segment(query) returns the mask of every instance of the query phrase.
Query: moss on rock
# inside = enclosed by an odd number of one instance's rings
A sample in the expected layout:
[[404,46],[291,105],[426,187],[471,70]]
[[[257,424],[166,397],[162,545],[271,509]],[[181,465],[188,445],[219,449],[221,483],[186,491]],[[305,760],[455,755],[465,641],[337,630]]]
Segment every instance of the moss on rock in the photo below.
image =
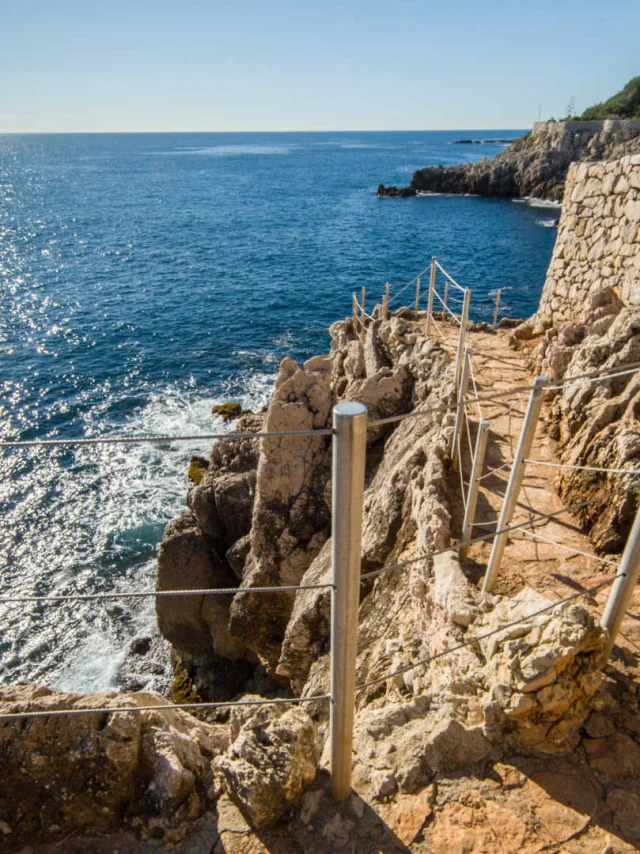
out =
[[208,469],[208,461],[203,457],[195,455],[191,457],[191,458],[187,474],[188,479],[195,484],[199,484],[202,480]]
[[252,410],[247,409],[243,409],[242,405],[238,402],[230,402],[226,403],[213,405],[211,411],[213,415],[218,415],[226,422],[236,419],[243,415],[253,414]]

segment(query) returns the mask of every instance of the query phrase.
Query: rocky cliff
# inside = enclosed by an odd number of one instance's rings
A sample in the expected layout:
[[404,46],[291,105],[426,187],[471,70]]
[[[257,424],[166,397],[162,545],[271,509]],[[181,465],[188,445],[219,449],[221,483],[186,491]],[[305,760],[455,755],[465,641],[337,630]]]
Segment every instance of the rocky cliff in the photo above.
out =
[[[542,850],[626,854],[640,841],[640,755],[636,658],[626,649],[604,675],[600,669],[604,635],[590,609],[574,602],[560,607],[513,578],[517,595],[480,597],[476,559],[460,562],[456,550],[416,560],[453,542],[457,487],[448,472],[453,414],[442,408],[454,400],[453,361],[440,342],[424,338],[424,319],[405,309],[386,321],[377,309],[363,336],[350,319],[332,325],[330,353],[299,364],[284,359],[267,412],[240,417],[235,432],[214,444],[209,459],[199,461],[184,513],[168,525],[158,554],[158,589],[244,588],[238,595],[158,598],[158,628],[171,645],[182,698],[192,701],[189,711],[157,709],[166,699],[152,692],[71,696],[25,685],[0,690],[0,714],[37,713],[32,719],[0,719],[0,851],[19,851],[28,842],[38,852],[152,851],[170,844],[176,852],[386,851],[534,854]],[[535,369],[559,379],[640,360],[640,157],[570,166],[558,238],[538,314],[514,332],[512,342]],[[297,705],[287,701],[328,693],[330,594],[318,589],[259,594],[254,587],[322,584],[330,579],[330,436],[251,437],[253,433],[326,428],[335,401],[361,399],[375,418],[433,408],[432,412],[369,431],[362,550],[362,571],[384,570],[361,584],[354,753],[354,793],[340,805],[327,797],[328,707],[324,699]],[[636,374],[551,392],[546,423],[557,440],[560,459],[572,464],[629,468],[640,463],[640,387]],[[608,552],[620,549],[637,503],[637,479],[568,470],[556,482],[566,501],[596,499],[583,513],[597,548]],[[201,699],[267,703],[210,711],[196,708]],[[56,710],[117,709],[67,717]],[[564,566],[570,589],[585,590]]]
[[439,166],[420,169],[415,172],[409,187],[400,189],[381,185],[378,190],[378,196],[405,196],[432,192],[476,195],[507,198],[525,198],[530,197],[558,201],[562,198],[565,180],[570,163],[577,161],[614,160],[626,155],[640,153],[640,119],[625,120],[610,119],[603,121],[582,121],[538,122],[530,133],[510,145],[507,150],[490,159],[448,167]]
[[[105,831],[133,826],[144,839],[158,837],[175,845],[200,822],[208,823],[219,851],[262,851],[250,827],[264,832],[297,804],[286,825],[297,841],[282,851],[300,850],[313,824],[325,850],[398,851],[414,843],[436,803],[447,820],[433,828],[436,848],[447,838],[448,794],[460,774],[476,777],[511,754],[555,757],[575,748],[598,689],[603,633],[588,611],[579,605],[553,608],[549,600],[526,588],[513,598],[481,598],[472,576],[453,551],[382,574],[363,583],[359,613],[358,678],[354,750],[354,797],[339,806],[325,796],[328,755],[328,706],[322,699],[296,708],[282,700],[327,694],[329,683],[329,593],[325,590],[257,594],[252,586],[325,583],[330,577],[329,505],[331,491],[328,436],[255,438],[231,435],[214,445],[204,478],[189,491],[187,511],[167,527],[158,559],[159,588],[246,587],[246,592],[225,598],[200,596],[158,600],[158,621],[199,696],[221,699],[282,701],[261,707],[244,706],[199,722],[185,712],[153,711],[162,699],[154,694],[79,697],[23,688],[0,692],[0,712],[41,711],[45,717],[1,725],[0,831],[15,844],[47,834],[55,839],[86,829]],[[333,325],[331,353],[299,366],[287,358],[282,364],[270,405],[263,417],[244,416],[237,426],[240,433],[326,427],[334,400],[362,399],[374,419],[453,401],[453,361],[440,343],[423,337],[424,324],[406,316],[370,322],[363,341],[350,320]],[[362,570],[381,569],[450,544],[452,535],[451,489],[447,474],[452,413],[439,410],[369,431],[362,550]],[[63,708],[142,706],[152,709],[72,718],[49,716],[48,711]],[[509,624],[542,610],[522,625]],[[26,803],[31,820],[22,820]]]
[[[530,351],[534,369],[556,380],[569,377],[640,361],[640,154],[608,162],[573,164],[568,173],[558,234],[538,312],[514,333],[515,344]],[[554,398],[554,435],[558,440],[561,457],[567,464],[615,468],[637,468],[640,461],[640,382],[636,374],[587,385],[568,386]],[[638,478],[567,470],[558,478],[558,490],[569,501],[597,498],[582,514],[590,525],[593,541],[602,551],[617,551],[622,546],[637,505]]]

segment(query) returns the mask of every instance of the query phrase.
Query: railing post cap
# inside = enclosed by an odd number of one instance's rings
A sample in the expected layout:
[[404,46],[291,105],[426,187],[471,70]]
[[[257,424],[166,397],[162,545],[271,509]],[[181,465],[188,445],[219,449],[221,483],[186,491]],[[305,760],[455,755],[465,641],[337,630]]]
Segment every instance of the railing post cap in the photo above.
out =
[[549,380],[546,376],[542,375],[536,375],[535,379],[534,380],[534,387],[539,387],[549,382]]
[[367,408],[363,403],[354,401],[343,401],[336,404],[333,409],[334,415],[342,417],[352,417],[366,414]]

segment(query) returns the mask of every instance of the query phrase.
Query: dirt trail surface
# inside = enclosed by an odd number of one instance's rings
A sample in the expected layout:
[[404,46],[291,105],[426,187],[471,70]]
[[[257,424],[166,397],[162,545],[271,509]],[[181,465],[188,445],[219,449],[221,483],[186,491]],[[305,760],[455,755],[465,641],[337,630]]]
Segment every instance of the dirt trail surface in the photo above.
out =
[[[226,794],[218,800],[215,812],[208,813],[188,839],[168,847],[158,840],[140,841],[131,835],[107,839],[66,839],[61,843],[28,851],[103,852],[173,851],[245,854],[297,852],[448,852],[452,854],[539,854],[622,854],[640,849],[640,720],[637,691],[640,647],[640,600],[637,592],[592,711],[583,728],[581,742],[572,754],[537,757],[487,758],[473,768],[440,775],[423,789],[407,794],[391,791],[369,801],[355,790],[347,801],[338,805],[329,798],[327,774],[322,770],[299,804],[277,828],[254,832]],[[549,520],[534,521],[539,515],[560,512],[564,506],[553,488],[558,469],[529,464],[513,523],[532,521],[526,527],[544,540],[516,531],[508,541],[495,592],[510,597],[527,586],[555,600],[586,590],[613,576],[619,558],[610,555],[604,561],[593,556],[593,546],[570,511]],[[474,442],[479,415],[491,422],[485,472],[478,503],[476,535],[492,529],[496,523],[528,399],[527,390],[470,408],[468,428],[463,429],[463,482],[469,479],[469,441]],[[532,377],[522,357],[509,348],[506,333],[471,332],[474,381],[480,398],[531,384]],[[468,577],[480,585],[491,550],[491,541],[473,544],[463,568]],[[545,430],[544,406],[530,457],[538,461],[557,462],[554,445]],[[459,473],[449,472],[449,483],[454,499],[453,535],[459,537],[464,510]],[[609,592],[608,586],[580,600],[591,610],[600,614]],[[454,357],[457,329],[441,324],[440,329]]]

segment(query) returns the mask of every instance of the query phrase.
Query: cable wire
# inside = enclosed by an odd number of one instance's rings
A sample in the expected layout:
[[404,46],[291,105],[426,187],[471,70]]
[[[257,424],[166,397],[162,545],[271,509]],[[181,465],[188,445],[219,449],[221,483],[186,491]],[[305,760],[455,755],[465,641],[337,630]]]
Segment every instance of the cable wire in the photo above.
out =
[[83,594],[13,597],[0,597],[0,604],[36,602],[41,603],[63,601],[97,601],[147,598],[152,597],[157,598],[186,596],[234,595],[240,593],[255,593],[288,592],[302,590],[327,589],[335,587],[332,583],[323,584],[274,587],[249,587],[175,590],[109,593],[105,594]]
[[[492,539],[499,534],[506,533],[514,530],[518,530],[537,521],[554,518],[566,512],[582,508],[602,499],[600,495],[595,497],[569,506],[549,514],[537,514],[535,519],[529,518],[522,522],[473,538],[465,544],[468,545]],[[386,572],[398,569],[453,551],[458,551],[460,547],[459,543],[429,552],[426,552],[419,556],[415,557],[370,571],[361,575],[361,582],[367,579],[376,577]]]
[[211,702],[176,704],[165,704],[141,706],[108,707],[79,709],[60,709],[18,712],[12,713],[0,713],[0,720],[15,720],[27,718],[56,717],[68,715],[104,714],[138,712],[147,712],[171,710],[199,709],[197,710],[247,706],[259,706],[277,704],[296,704],[326,700],[332,700],[331,695],[319,695],[311,697],[295,698],[277,698],[266,700]]
[[425,665],[462,649],[476,644],[480,641],[518,625],[585,595],[592,595],[600,589],[611,584],[619,578],[625,577],[627,573],[621,573],[588,589],[583,590],[562,599],[558,600],[543,608],[526,616],[502,625],[497,628],[464,641],[448,649],[394,671],[385,676],[370,680],[356,687],[356,693],[367,688],[381,683],[421,666]]
[[524,462],[535,465],[539,465],[561,469],[568,469],[572,470],[596,472],[639,476],[640,472],[632,469],[610,468],[566,464],[525,458]]
[[537,533],[524,529],[520,532],[535,539],[571,552],[575,554],[587,557],[599,562],[606,564],[617,566],[619,562],[594,555],[567,545],[556,542]]

